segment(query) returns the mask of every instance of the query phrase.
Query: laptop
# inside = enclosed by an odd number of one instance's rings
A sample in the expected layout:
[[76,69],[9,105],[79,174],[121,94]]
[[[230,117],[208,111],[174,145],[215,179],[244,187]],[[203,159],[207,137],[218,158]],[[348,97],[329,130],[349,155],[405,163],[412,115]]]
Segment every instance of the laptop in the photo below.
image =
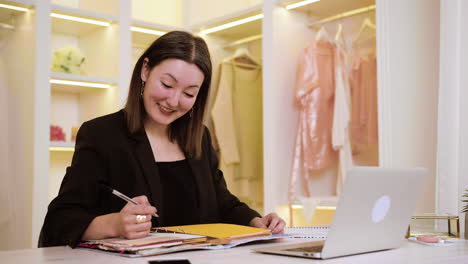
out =
[[254,249],[255,252],[320,259],[324,259],[396,248],[402,244],[412,216],[421,193],[423,184],[427,174],[427,170],[422,168],[392,168],[370,167],[353,167],[348,172],[342,193],[339,198],[336,211],[326,239],[325,240]]

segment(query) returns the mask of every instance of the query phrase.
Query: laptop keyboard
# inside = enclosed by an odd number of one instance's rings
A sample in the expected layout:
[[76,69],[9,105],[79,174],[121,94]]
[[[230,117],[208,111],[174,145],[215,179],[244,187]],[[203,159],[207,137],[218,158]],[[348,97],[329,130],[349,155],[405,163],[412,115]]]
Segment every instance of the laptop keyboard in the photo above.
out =
[[315,246],[300,247],[296,248],[284,249],[287,251],[307,252],[321,252],[323,248],[323,245],[317,245]]

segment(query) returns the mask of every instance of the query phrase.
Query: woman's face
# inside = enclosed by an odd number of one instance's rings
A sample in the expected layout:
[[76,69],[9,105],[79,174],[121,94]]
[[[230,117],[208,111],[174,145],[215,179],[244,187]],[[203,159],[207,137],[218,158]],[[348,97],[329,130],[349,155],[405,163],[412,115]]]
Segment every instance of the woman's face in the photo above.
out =
[[191,64],[179,59],[168,59],[163,61],[151,69],[147,65],[148,59],[145,59],[142,70],[141,75],[142,80],[146,82],[143,94],[143,101],[146,112],[151,121],[155,122],[156,124],[166,126],[185,114],[192,109],[204,79],[204,74],[195,64]]

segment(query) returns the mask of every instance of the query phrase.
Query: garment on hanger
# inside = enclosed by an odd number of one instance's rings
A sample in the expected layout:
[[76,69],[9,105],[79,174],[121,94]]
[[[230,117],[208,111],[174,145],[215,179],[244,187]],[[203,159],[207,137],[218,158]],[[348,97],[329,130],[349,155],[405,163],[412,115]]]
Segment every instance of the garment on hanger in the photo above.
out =
[[300,56],[296,78],[296,98],[299,105],[299,123],[295,146],[292,172],[290,184],[289,201],[293,203],[295,199],[295,194],[297,182],[301,177],[303,183],[304,191],[306,197],[310,197],[310,193],[308,184],[310,179],[309,174],[309,170],[318,170],[326,168],[336,161],[337,157],[337,152],[333,149],[331,140],[332,132],[334,104],[334,45],[328,42],[318,41],[313,41],[304,51]]
[[364,42],[370,39],[375,39],[376,26],[375,25],[369,18],[365,18],[362,23],[359,31],[356,35],[353,41],[354,44],[359,45],[359,42],[363,41]]
[[233,56],[225,59],[221,64],[219,85],[211,112],[215,134],[220,150],[220,165],[230,189],[236,195],[255,209],[263,207],[263,177],[262,114],[262,73],[260,64],[245,48],[236,52]]
[[366,35],[360,34],[361,37],[355,39],[352,49],[352,67],[350,79],[352,104],[351,117],[351,140],[353,147],[353,153],[358,153],[369,145],[378,145],[377,92],[377,81],[375,44],[375,33],[370,26]]
[[[347,52],[346,45],[341,33],[336,35],[335,42],[336,47],[334,57],[335,97],[333,123],[332,136],[332,144],[334,149],[338,150],[339,154],[339,163],[337,181],[337,187],[336,191],[338,195],[340,194],[346,177],[346,173],[349,168],[353,166],[352,154],[349,135],[349,130],[351,110],[350,101],[349,70],[350,72],[349,61],[349,55]],[[342,27],[338,30],[341,31]]]
[[315,36],[315,41],[318,42],[324,42],[333,43],[333,42],[328,33],[326,29],[322,25],[318,31]]

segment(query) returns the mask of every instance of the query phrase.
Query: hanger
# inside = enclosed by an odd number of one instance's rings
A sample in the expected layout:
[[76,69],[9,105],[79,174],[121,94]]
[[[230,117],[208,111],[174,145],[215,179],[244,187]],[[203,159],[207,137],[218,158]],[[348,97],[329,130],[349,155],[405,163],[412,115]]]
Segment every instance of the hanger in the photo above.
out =
[[[359,40],[366,40],[372,37],[375,37],[375,31],[376,27],[375,24],[373,24],[369,18],[365,18],[358,33],[357,34],[353,42],[357,42]],[[368,32],[368,34],[367,35],[363,34],[365,33]],[[362,38],[363,36],[367,37],[363,39]],[[370,31],[370,32],[367,31],[371,30]]]
[[343,27],[341,23],[339,23],[338,26],[337,32],[335,36],[335,41],[338,41],[341,37],[342,39],[343,31]]
[[254,58],[246,47],[242,47],[237,49],[236,50],[234,54],[226,63],[242,67],[242,68],[255,69],[261,68],[261,63]]
[[315,37],[315,41],[324,41],[332,43],[333,42],[329,36],[329,35],[324,26],[322,26],[316,34]]

